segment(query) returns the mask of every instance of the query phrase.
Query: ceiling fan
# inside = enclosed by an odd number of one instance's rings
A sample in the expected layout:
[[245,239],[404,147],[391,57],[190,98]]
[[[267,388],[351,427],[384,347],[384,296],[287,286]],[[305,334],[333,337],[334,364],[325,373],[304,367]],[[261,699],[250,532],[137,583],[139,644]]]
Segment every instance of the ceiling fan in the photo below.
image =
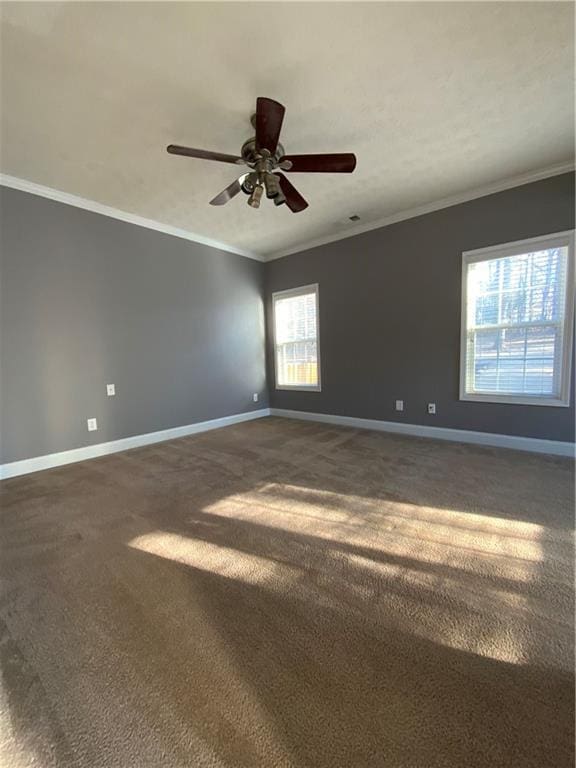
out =
[[256,113],[250,119],[256,135],[245,142],[238,156],[170,144],[166,150],[172,154],[247,166],[251,170],[241,176],[210,201],[210,205],[224,205],[241,191],[249,195],[248,204],[254,208],[258,208],[265,191],[267,198],[274,200],[275,205],[286,204],[293,213],[299,212],[308,207],[308,203],[281,171],[294,172],[352,173],[356,166],[356,157],[353,153],[286,155],[284,149],[279,140],[285,109],[283,105],[269,98],[258,97]]

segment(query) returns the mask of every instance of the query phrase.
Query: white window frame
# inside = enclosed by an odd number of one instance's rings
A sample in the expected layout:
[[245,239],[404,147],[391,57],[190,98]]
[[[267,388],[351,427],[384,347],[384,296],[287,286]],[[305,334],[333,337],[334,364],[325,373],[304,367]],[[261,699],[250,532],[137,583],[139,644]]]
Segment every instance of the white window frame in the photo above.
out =
[[[561,232],[485,248],[462,252],[462,292],[461,315],[460,391],[460,400],[467,401],[564,407],[568,407],[570,403],[570,381],[572,356],[575,295],[574,274],[574,230]],[[566,280],[566,311],[564,321],[563,346],[561,358],[561,388],[559,397],[527,396],[507,394],[475,393],[466,392],[467,347],[467,289],[468,267],[473,263],[559,247],[568,247],[568,260]]]
[[[275,390],[321,392],[321,368],[320,345],[319,295],[319,285],[316,283],[308,285],[272,293],[272,317],[273,329]],[[317,385],[278,385],[277,356],[276,329],[276,313],[275,308],[277,300],[287,298],[310,294],[315,293],[316,315],[316,335],[317,365],[318,381]]]

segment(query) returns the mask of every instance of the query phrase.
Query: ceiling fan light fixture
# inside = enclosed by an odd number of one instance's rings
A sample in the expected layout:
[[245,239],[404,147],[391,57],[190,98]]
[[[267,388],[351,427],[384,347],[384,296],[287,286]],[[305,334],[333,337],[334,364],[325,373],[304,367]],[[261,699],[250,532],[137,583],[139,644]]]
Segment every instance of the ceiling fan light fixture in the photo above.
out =
[[253,173],[250,173],[245,175],[243,180],[241,184],[242,191],[247,195],[251,195],[257,183],[257,174]]
[[275,198],[279,195],[280,191],[279,179],[277,175],[271,173],[267,173],[264,178],[264,182],[266,190],[266,195],[269,200]]
[[256,209],[260,207],[260,203],[263,193],[263,187],[260,185],[255,185],[254,189],[247,202],[249,206]]

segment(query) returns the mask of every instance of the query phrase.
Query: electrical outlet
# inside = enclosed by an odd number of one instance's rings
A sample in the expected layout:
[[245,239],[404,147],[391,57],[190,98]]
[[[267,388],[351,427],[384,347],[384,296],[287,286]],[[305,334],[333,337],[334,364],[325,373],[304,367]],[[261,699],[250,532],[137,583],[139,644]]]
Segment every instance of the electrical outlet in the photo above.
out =
[[115,385],[113,384],[108,384],[106,385],[107,391],[107,395],[110,396],[115,396]]
[[434,403],[428,403],[428,414],[435,415],[436,413],[436,404]]
[[97,423],[97,419],[95,418],[89,418],[88,420],[87,418],[87,423],[88,431],[96,431],[98,428]]
[[395,403],[395,410],[398,411],[403,411],[404,409],[404,401],[402,400],[396,400]]
[[258,393],[254,393],[253,396],[253,401],[258,403],[259,397]]

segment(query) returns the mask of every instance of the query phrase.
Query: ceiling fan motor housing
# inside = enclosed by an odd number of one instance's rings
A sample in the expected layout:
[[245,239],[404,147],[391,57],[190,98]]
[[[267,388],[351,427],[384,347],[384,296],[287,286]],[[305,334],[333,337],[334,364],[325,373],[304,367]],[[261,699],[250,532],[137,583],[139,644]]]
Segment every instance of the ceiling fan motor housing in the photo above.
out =
[[[241,151],[241,156],[246,164],[251,167],[255,167],[258,162],[262,157],[262,154],[256,149],[256,137],[252,137],[243,144]],[[280,160],[285,154],[284,147],[279,143],[273,156],[268,155],[274,167],[278,164]]]

